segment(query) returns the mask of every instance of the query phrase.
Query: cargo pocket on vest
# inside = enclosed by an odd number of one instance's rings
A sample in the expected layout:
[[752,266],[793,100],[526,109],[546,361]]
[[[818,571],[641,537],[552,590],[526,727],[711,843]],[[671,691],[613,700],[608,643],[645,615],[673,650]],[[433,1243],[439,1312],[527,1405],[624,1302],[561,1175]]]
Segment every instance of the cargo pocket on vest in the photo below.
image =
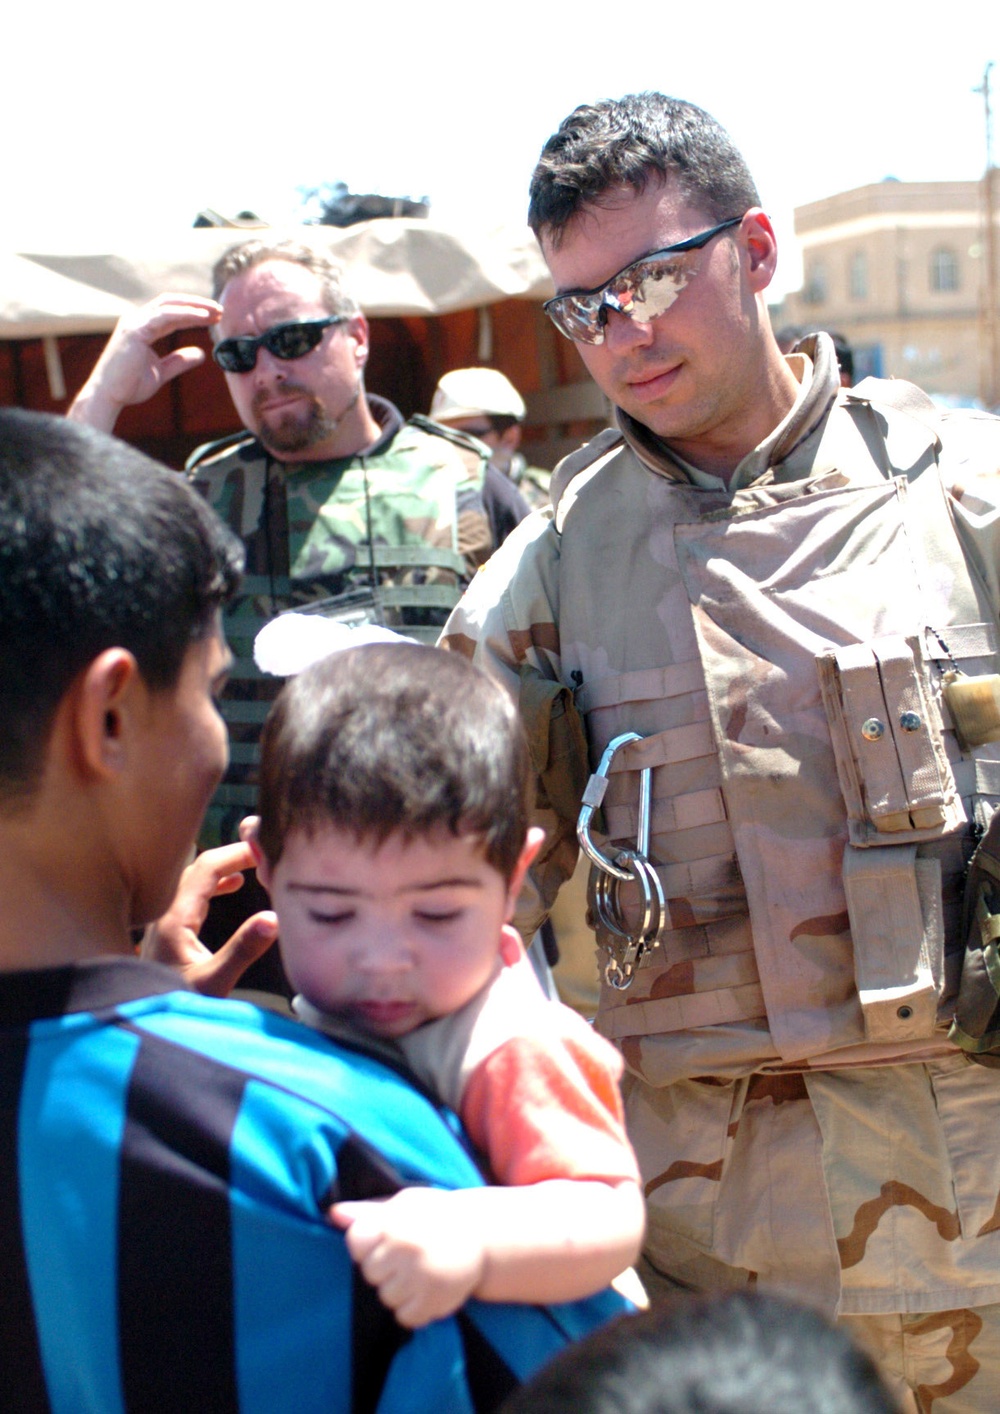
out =
[[934,840],[961,827],[966,818],[946,752],[940,713],[933,698],[919,638],[886,637],[823,652],[816,660],[826,716],[830,728],[841,789],[847,809],[850,843],[860,847]]
[[855,976],[868,1042],[887,1043],[926,1039],[934,1034],[943,982],[944,947],[940,865],[936,859],[918,857],[917,844],[935,841],[963,827],[966,817],[945,748],[942,724],[919,637],[889,636],[825,651],[815,659],[847,815],[849,839],[843,862],[843,880],[853,940]]

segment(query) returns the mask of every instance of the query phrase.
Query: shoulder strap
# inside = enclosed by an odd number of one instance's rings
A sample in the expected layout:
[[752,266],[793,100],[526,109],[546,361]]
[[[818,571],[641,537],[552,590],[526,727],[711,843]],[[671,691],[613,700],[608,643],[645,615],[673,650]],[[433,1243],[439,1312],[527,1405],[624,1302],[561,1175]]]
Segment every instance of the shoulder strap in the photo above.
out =
[[937,462],[942,448],[940,410],[920,388],[903,380],[869,378],[841,394],[841,404],[852,417],[875,463],[887,478],[902,475],[911,480]]
[[408,420],[409,424],[416,427],[423,432],[444,439],[465,453],[472,453],[479,459],[485,461],[489,459],[489,448],[466,432],[440,424],[421,414],[413,414]]
[[[184,471],[190,473],[244,446],[248,448],[257,440],[244,429],[224,437],[207,442],[196,447],[185,461]],[[261,454],[264,455],[264,450],[261,446]]]
[[437,423],[422,414],[413,414],[408,420],[408,424],[427,434],[443,439],[452,445],[458,452],[474,485],[481,489],[485,472],[485,468],[490,456],[490,449],[467,433]]
[[624,439],[621,432],[616,428],[606,428],[592,439],[560,461],[553,472],[550,487],[550,496],[553,507],[558,508],[559,501],[572,480],[611,452],[617,449]]
[[846,400],[868,402],[896,409],[936,426],[938,410],[932,399],[918,386],[902,379],[884,379],[868,376],[846,392]]

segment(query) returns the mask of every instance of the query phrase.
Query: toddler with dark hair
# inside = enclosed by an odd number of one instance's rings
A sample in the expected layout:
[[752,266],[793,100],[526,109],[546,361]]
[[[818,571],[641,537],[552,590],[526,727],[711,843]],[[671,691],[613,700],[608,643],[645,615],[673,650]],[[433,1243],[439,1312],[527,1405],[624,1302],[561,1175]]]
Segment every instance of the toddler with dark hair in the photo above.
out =
[[457,1111],[500,1186],[454,1192],[412,1187],[382,1201],[337,1203],[331,1211],[362,1271],[403,1325],[417,1326],[451,1313],[471,1295],[490,1301],[571,1301],[605,1286],[637,1256],[645,1222],[636,1164],[624,1131],[618,1085],[622,1060],[580,1017],[544,996],[508,920],[543,832],[528,828],[529,751],[506,691],[458,656],[406,643],[366,645],[333,655],[289,681],[272,710],[262,737],[260,820],[250,834],[260,873],[278,915],[282,955],[302,1020],[338,1035],[353,1027],[398,1046],[417,1076]]

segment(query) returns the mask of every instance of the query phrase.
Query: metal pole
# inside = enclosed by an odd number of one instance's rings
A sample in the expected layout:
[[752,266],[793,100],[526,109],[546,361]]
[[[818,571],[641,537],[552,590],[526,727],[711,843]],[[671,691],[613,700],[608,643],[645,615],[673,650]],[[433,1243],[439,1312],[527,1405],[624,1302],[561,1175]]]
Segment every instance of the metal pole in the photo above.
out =
[[981,321],[985,354],[981,364],[981,396],[987,407],[993,408],[1000,404],[1000,321],[998,315],[997,269],[998,263],[996,220],[996,170],[992,161],[992,120],[990,78],[993,62],[986,64],[982,85],[972,91],[983,95],[985,112],[986,166],[982,183],[984,270],[982,292]]

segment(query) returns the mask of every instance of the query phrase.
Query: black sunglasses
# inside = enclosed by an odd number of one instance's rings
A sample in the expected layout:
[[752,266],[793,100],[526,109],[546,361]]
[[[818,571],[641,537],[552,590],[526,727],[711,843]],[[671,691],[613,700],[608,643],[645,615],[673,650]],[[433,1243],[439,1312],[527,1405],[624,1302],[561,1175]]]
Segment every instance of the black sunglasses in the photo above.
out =
[[213,356],[217,364],[227,373],[248,373],[255,367],[259,348],[263,346],[276,358],[287,361],[301,358],[318,346],[327,328],[347,321],[348,315],[336,315],[312,320],[291,322],[275,325],[260,336],[239,336],[223,340],[213,348]]

